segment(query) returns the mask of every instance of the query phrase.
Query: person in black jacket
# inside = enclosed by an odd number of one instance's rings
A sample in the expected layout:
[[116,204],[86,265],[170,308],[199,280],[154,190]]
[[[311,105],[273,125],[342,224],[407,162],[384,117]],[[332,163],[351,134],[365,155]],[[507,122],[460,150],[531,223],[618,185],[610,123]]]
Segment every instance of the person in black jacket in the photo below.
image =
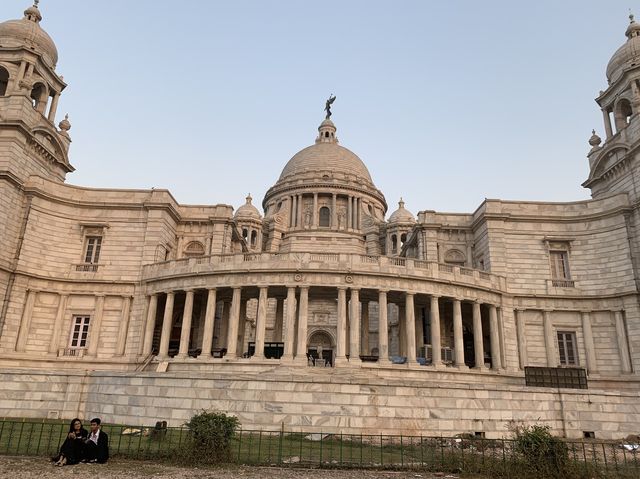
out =
[[84,444],[84,461],[89,462],[106,463],[109,457],[108,435],[101,430],[101,422],[100,418],[93,418],[90,423],[91,426],[89,435]]
[[77,464],[82,458],[84,443],[88,436],[88,431],[84,429],[79,418],[76,418],[71,421],[67,436],[61,447],[58,455],[53,458],[56,466],[60,466]]

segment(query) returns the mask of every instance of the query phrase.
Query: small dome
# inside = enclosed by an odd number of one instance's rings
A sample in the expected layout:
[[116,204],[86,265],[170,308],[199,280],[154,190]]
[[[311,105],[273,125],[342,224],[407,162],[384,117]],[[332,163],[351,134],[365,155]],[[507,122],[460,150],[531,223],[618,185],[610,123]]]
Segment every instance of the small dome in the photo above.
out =
[[42,17],[36,3],[31,7],[27,8],[24,13],[24,18],[17,20],[11,20],[0,23],[0,47],[25,47],[33,50],[41,54],[46,64],[55,69],[58,59],[58,54],[56,46],[50,36],[40,27],[39,23]]
[[399,206],[397,210],[391,214],[388,220],[388,224],[407,223],[415,223],[416,221],[412,213],[403,207],[405,204],[401,197],[399,202]]
[[252,205],[252,198],[250,194],[246,198],[246,203],[240,207],[239,207],[234,216],[235,219],[255,219],[260,220],[261,216],[257,208]]
[[612,83],[618,80],[622,75],[625,69],[635,66],[640,65],[640,24],[636,23],[633,15],[629,15],[630,23],[625,33],[627,37],[627,42],[620,47],[612,56],[607,66],[606,72],[607,80]]

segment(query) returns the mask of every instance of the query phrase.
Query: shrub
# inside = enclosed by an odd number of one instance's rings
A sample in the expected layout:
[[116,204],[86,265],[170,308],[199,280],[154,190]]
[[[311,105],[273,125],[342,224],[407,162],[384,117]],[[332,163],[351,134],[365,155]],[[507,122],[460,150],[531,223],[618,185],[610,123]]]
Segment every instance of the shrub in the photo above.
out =
[[514,437],[514,447],[516,452],[522,456],[525,468],[538,477],[565,478],[570,476],[568,469],[568,449],[566,444],[561,439],[551,435],[549,426],[544,425],[535,424],[531,426],[515,426],[510,429]]
[[187,446],[186,455],[194,462],[213,463],[224,462],[230,460],[231,448],[231,442],[240,424],[238,418],[234,416],[229,416],[221,412],[215,412],[204,411],[191,417],[190,421],[185,424],[189,430],[191,436],[189,444]]

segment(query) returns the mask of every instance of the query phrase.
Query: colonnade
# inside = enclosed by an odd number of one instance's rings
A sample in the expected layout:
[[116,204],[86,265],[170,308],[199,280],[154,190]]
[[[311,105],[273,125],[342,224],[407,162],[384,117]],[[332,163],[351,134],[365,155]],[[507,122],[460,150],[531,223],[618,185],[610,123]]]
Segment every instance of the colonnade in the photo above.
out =
[[[388,307],[389,303],[389,294],[393,294],[394,301],[401,308],[400,328],[407,364],[418,364],[416,325],[416,294],[411,292],[401,292],[382,289],[376,290],[339,286],[337,290],[336,308],[335,365],[360,364],[363,348],[366,356],[369,350],[368,337],[369,312],[368,301],[378,299],[378,363],[390,364]],[[282,319],[282,339],[284,349],[281,361],[307,365],[310,285],[286,286],[286,311],[282,304],[284,299],[281,285],[276,310],[276,330],[279,314]],[[466,369],[464,346],[462,304],[462,299],[419,294],[422,301],[428,296],[431,356],[431,366],[443,367],[440,302],[451,301],[453,309],[453,341],[454,351],[453,366]],[[163,316],[158,353],[158,359],[168,359],[176,291],[168,291],[166,297],[164,311],[158,315],[158,293],[149,296],[142,354],[149,355],[152,351],[156,317]],[[244,327],[243,319],[247,298],[242,300],[243,287],[224,288],[227,298],[225,305],[227,329],[223,334],[226,339],[226,361],[238,358],[238,337]],[[264,354],[269,294],[269,286],[258,286],[254,360],[264,359]],[[219,290],[212,287],[208,292],[199,359],[211,359],[217,295]],[[485,353],[481,303],[477,301],[470,301],[472,311],[474,362],[476,369],[485,369]],[[489,339],[492,369],[498,370],[503,368],[498,310],[494,304],[487,304],[488,311]],[[176,359],[187,358],[189,351],[192,315],[195,289],[185,290],[185,297],[179,346]],[[360,291],[365,291],[367,299],[362,303]],[[231,289],[231,299],[228,303],[228,289]]]
[[[289,227],[299,229],[312,228],[314,229],[320,227],[320,206],[318,193],[304,194],[291,195],[288,197],[290,206]],[[328,225],[321,225],[334,230],[344,229],[349,230],[361,230],[361,216],[362,200],[359,196],[349,195],[346,196],[346,210],[344,214],[338,212],[338,195],[335,193],[325,195],[327,198],[331,196],[330,216]],[[310,196],[314,197],[311,210],[307,211],[304,207],[304,199]],[[327,204],[322,206],[330,207]]]

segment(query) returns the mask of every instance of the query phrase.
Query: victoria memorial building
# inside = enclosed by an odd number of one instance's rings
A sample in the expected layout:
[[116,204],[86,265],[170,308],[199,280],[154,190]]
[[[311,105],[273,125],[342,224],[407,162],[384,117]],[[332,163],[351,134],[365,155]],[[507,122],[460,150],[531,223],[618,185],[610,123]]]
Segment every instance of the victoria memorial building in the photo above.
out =
[[463,214],[408,210],[403,202],[388,204],[361,158],[340,143],[329,110],[315,133],[309,124],[310,146],[291,156],[261,202],[248,196],[243,205],[180,205],[166,189],[92,189],[67,184],[64,177],[74,170],[69,158],[71,123],[56,112],[59,99],[67,85],[57,70],[58,51],[43,27],[38,4],[26,9],[23,18],[0,24],[0,416],[44,418],[102,417],[104,421],[124,424],[183,423],[197,410],[216,409],[238,416],[244,428],[359,433],[447,435],[473,431],[500,438],[508,425],[541,422],[565,437],[619,438],[640,430],[640,24],[632,19],[606,69],[606,84],[596,101],[603,114],[602,138],[594,132],[588,147],[590,200],[562,203],[485,200],[474,212]]

